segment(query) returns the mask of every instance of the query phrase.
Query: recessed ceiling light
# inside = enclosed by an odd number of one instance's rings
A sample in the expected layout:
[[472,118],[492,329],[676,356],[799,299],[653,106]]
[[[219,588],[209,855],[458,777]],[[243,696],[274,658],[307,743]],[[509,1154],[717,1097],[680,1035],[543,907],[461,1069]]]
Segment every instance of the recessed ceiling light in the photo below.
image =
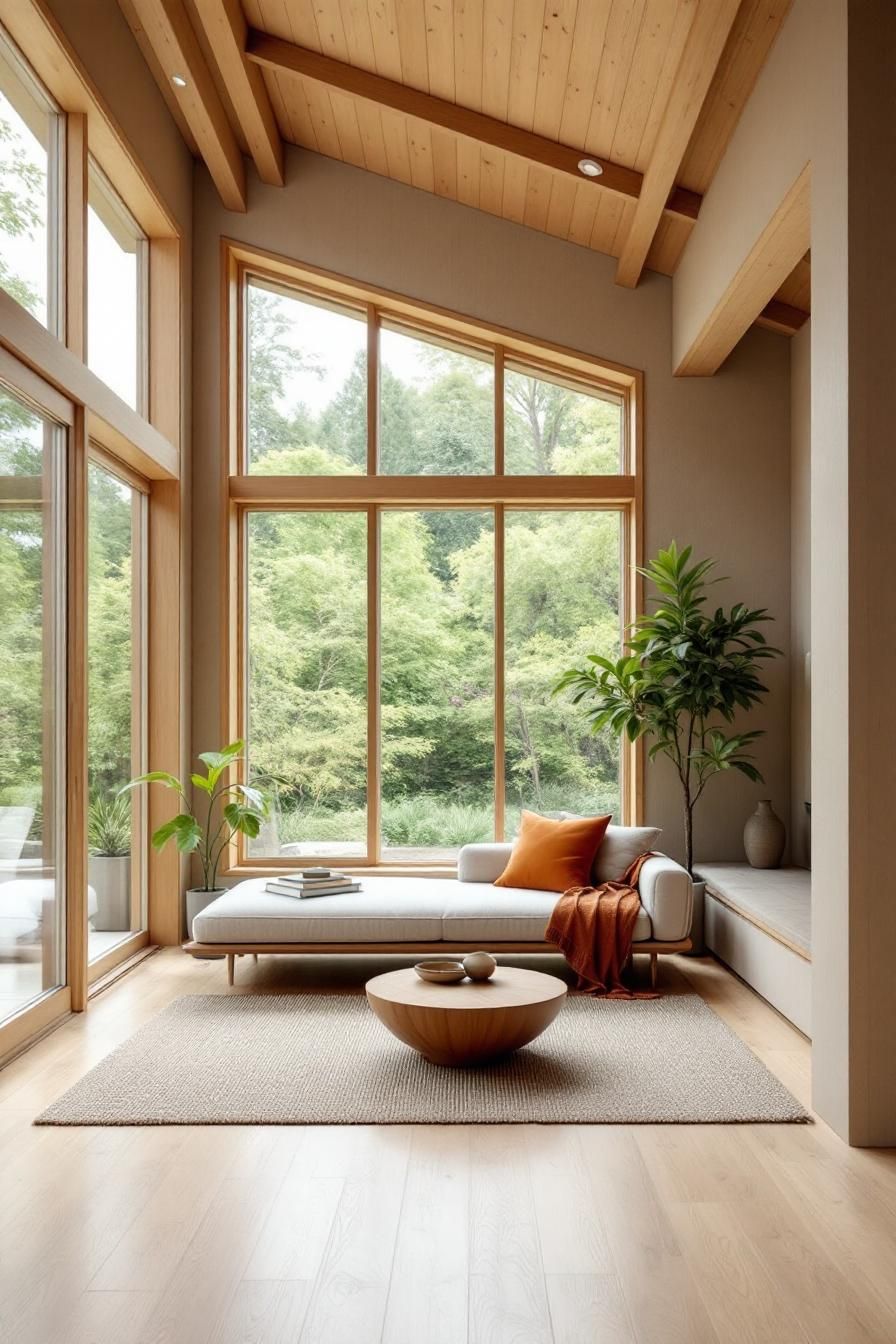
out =
[[187,85],[187,81],[181,74],[172,74],[171,79],[174,85],[179,88],[185,88]]
[[581,173],[587,177],[592,178],[596,178],[602,175],[603,169],[601,165],[593,159],[588,158],[584,158],[578,161],[578,168]]

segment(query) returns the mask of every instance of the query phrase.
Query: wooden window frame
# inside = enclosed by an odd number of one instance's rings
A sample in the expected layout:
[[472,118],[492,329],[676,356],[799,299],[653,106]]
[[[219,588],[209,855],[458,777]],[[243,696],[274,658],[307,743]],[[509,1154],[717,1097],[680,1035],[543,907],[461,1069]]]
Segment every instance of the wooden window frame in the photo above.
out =
[[[159,855],[147,845],[148,929],[127,939],[88,968],[86,910],[87,853],[86,620],[87,454],[100,456],[117,474],[148,491],[145,524],[146,571],[146,747],[148,767],[182,773],[186,763],[184,592],[187,556],[180,454],[184,427],[182,320],[187,258],[176,221],[44,0],[0,0],[0,23],[47,96],[59,108],[62,170],[57,227],[61,234],[60,278],[63,289],[57,333],[46,328],[4,291],[0,291],[0,381],[43,414],[67,425],[66,484],[66,598],[68,691],[66,709],[66,943],[68,984],[0,1025],[0,1065],[67,1014],[86,1008],[89,983],[128,958],[144,943],[179,944],[183,935],[184,860],[171,849]],[[88,152],[147,239],[148,260],[144,274],[148,351],[144,413],[131,409],[86,366],[86,279]],[[170,816],[170,801],[157,792],[144,803],[148,831]]]
[[[504,827],[504,513],[527,509],[603,509],[620,513],[621,559],[620,620],[624,631],[640,610],[641,585],[633,566],[640,564],[643,528],[643,376],[642,372],[435,307],[225,238],[221,250],[222,298],[222,417],[226,447],[220,488],[226,505],[220,546],[224,574],[221,619],[226,634],[222,658],[222,741],[244,737],[247,723],[247,517],[257,511],[354,511],[367,515],[368,723],[367,856],[333,858],[356,872],[451,875],[455,866],[382,862],[380,828],[379,617],[380,520],[384,509],[491,508],[495,524],[495,833]],[[359,476],[265,476],[248,471],[247,288],[255,280],[276,291],[335,307],[367,311],[368,373],[367,475]],[[493,360],[495,397],[495,471],[483,476],[382,476],[378,471],[379,330],[385,323],[406,333],[488,353]],[[506,364],[621,403],[623,431],[619,472],[603,476],[529,476],[504,473],[504,369]],[[622,744],[621,783],[623,818],[634,825],[641,821],[643,754],[639,745]],[[242,839],[228,847],[221,875],[240,878],[299,867],[315,859],[249,858]]]

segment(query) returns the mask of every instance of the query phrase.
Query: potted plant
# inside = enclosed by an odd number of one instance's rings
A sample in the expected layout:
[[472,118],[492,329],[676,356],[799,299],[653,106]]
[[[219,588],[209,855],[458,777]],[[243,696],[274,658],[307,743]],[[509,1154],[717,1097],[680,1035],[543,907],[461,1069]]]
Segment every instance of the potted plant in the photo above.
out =
[[[778,657],[781,651],[769,645],[758,626],[772,619],[765,610],[738,604],[729,609],[706,610],[708,573],[716,564],[711,558],[690,564],[692,547],[679,550],[674,541],[646,567],[637,570],[656,590],[654,610],[639,617],[630,629],[623,656],[616,661],[590,654],[586,666],[566,671],[554,692],[569,691],[575,703],[585,703],[592,732],[607,728],[633,742],[643,737],[650,739],[649,760],[664,754],[672,763],[679,778],[682,797],[686,865],[693,878],[693,826],[695,809],[711,777],[735,769],[756,783],[762,780],[749,752],[762,731],[730,732],[736,713],[753,708],[768,690],[758,677],[762,662]],[[702,884],[695,882],[695,907],[700,904],[695,923],[695,944],[702,942]]]
[[227,783],[227,771],[243,757],[244,743],[239,739],[219,751],[199,753],[199,759],[205,767],[205,774],[195,773],[191,775],[192,786],[202,794],[203,821],[199,820],[186,794],[185,786],[173,775],[164,771],[153,771],[133,779],[121,793],[143,784],[160,783],[176,792],[183,802],[185,809],[159,827],[151,837],[153,847],[160,851],[172,839],[181,853],[197,855],[202,876],[202,885],[186,891],[188,931],[192,934],[193,919],[201,910],[225,891],[217,885],[218,869],[223,853],[235,835],[240,834],[255,839],[268,812],[267,799],[259,789],[243,784]]
[[89,883],[96,893],[97,907],[92,920],[94,929],[98,931],[128,931],[130,927],[131,810],[128,799],[119,794],[111,798],[96,797],[90,804],[88,820],[88,840],[89,852],[88,871]]

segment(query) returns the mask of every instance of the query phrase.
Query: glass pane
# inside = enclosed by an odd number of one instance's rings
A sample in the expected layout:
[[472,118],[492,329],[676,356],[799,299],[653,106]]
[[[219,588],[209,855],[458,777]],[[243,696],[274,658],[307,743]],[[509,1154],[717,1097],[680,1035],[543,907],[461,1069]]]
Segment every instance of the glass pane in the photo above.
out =
[[248,729],[250,776],[270,792],[275,803],[271,820],[250,847],[250,856],[362,856],[366,855],[367,688],[367,517],[363,512],[253,512],[248,515]]
[[120,200],[95,166],[91,163],[88,190],[88,366],[131,407],[143,409],[143,325],[145,320],[143,274],[146,240]]
[[88,784],[89,788],[88,953],[92,961],[144,926],[142,791],[119,796],[121,788],[144,768],[142,632],[142,495],[93,462],[88,467],[88,671],[89,679]]
[[0,1019],[8,1018],[40,995],[64,982],[64,817],[62,748],[64,717],[64,643],[62,627],[64,568],[62,521],[64,434],[0,389],[0,590],[3,614],[0,623],[0,955]]
[[384,511],[381,536],[382,822],[382,858],[387,861],[453,863],[462,844],[494,838],[494,519],[491,510]]
[[508,474],[565,475],[612,474],[621,471],[623,403],[551,379],[508,367],[505,371],[505,469]]
[[492,357],[464,352],[383,327],[380,333],[380,473],[399,475],[473,475],[494,471],[494,377]]
[[618,737],[606,731],[594,737],[587,731],[581,709],[564,697],[552,697],[552,688],[562,673],[591,652],[617,658],[620,648],[621,515],[614,511],[538,511],[505,513],[505,708],[506,836],[516,834],[521,807],[545,814],[563,811],[620,816],[620,749]]
[[51,259],[48,223],[52,216],[49,200],[52,174],[51,153],[56,117],[10,49],[0,41],[0,285],[41,322],[55,331],[57,316],[55,298],[55,266]]
[[367,472],[367,329],[365,315],[333,308],[251,283],[248,287],[248,376],[247,399],[249,471],[271,475],[319,475]]

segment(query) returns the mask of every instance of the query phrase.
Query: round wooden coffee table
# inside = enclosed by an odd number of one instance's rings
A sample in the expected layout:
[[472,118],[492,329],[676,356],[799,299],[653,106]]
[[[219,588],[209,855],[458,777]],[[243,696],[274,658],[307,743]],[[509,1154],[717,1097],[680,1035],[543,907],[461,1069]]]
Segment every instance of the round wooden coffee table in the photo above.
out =
[[422,981],[412,968],[385,973],[370,980],[365,987],[371,1009],[393,1034],[434,1063],[449,1066],[469,1065],[489,1060],[523,1046],[541,1034],[557,1016],[566,998],[567,985],[556,977],[529,970],[500,966],[490,980],[478,983],[466,980],[456,984],[439,984]]

